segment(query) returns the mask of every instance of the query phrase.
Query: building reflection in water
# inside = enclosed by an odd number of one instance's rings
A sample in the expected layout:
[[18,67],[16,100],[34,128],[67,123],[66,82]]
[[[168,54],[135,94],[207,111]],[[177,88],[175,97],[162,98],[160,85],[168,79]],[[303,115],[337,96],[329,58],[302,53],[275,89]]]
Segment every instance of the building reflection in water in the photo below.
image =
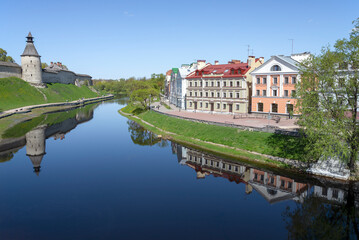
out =
[[[16,136],[12,137],[5,134],[7,137],[0,140],[0,157],[3,156],[8,161],[12,158],[14,153],[26,145],[26,154],[31,160],[35,174],[39,176],[42,161],[46,152],[46,139],[52,137],[56,140],[61,140],[65,139],[65,135],[73,129],[79,124],[89,121],[93,118],[93,111],[99,104],[93,104],[84,107],[71,110],[52,113],[43,115],[34,119],[19,123],[8,130],[8,132],[21,132],[24,128],[25,130],[24,136]],[[34,128],[31,122],[38,123]],[[26,130],[28,126],[32,127],[30,129]]]
[[224,159],[204,152],[182,146],[176,143],[171,142],[172,152],[177,155],[178,162],[182,165],[186,165],[195,170],[197,179],[203,179],[209,175],[216,177],[222,177],[227,179],[232,182],[245,184],[245,192],[248,194],[252,193],[253,189],[257,192],[270,203],[275,203],[287,200],[292,200],[302,203],[305,198],[311,195],[336,203],[341,204],[345,202],[347,189],[333,186],[328,182],[322,182],[322,184],[315,179],[311,181],[296,180],[287,176],[282,176],[272,172],[259,169],[253,167],[236,161]]

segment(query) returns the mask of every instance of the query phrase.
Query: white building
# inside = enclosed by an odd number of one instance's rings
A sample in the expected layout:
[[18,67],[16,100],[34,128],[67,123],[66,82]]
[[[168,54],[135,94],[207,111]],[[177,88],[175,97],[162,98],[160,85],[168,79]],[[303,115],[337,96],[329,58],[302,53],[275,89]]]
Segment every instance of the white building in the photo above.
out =
[[186,109],[186,96],[187,82],[186,78],[188,74],[198,69],[201,69],[210,64],[205,64],[205,60],[197,60],[199,61],[189,64],[182,64],[181,68],[173,68],[172,70],[170,82],[169,93],[169,97],[170,103],[182,109]]

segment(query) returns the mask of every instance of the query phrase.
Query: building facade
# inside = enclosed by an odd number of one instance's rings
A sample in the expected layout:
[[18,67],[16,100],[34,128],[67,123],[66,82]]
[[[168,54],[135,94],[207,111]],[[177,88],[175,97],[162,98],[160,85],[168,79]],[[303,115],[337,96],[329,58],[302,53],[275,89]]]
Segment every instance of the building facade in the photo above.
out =
[[263,58],[257,58],[250,56],[247,62],[242,62],[238,60],[233,60],[225,64],[218,64],[217,60],[214,65],[209,65],[202,69],[197,70],[188,75],[187,80],[187,110],[190,111],[211,112],[228,114],[241,113],[248,113],[250,104],[251,78],[250,72],[252,71],[263,63]]
[[266,62],[251,73],[253,79],[252,84],[252,106],[251,113],[257,113],[288,114],[299,114],[295,108],[296,102],[295,95],[296,83],[300,80],[299,71],[299,66],[300,62],[306,59],[310,56],[310,53],[306,52],[299,54],[293,54],[290,56],[279,55],[273,56]]
[[186,100],[187,94],[186,96],[187,82],[186,77],[192,72],[196,71],[197,69],[201,69],[205,67],[206,65],[205,60],[197,60],[199,61],[189,64],[182,64],[181,68],[173,68],[171,74],[170,84],[169,89],[169,97],[170,103],[181,109],[186,109]]

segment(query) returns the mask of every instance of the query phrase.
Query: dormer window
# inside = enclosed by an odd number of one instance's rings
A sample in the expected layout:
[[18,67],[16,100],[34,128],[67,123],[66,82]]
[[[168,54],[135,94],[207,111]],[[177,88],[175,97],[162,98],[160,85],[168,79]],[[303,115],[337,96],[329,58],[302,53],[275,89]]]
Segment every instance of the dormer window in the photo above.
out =
[[281,71],[281,70],[280,66],[276,65],[275,65],[271,67],[271,71]]
[[232,76],[234,73],[235,75],[235,70],[233,68],[231,71]]
[[197,71],[196,74],[196,76],[199,76],[199,71]]

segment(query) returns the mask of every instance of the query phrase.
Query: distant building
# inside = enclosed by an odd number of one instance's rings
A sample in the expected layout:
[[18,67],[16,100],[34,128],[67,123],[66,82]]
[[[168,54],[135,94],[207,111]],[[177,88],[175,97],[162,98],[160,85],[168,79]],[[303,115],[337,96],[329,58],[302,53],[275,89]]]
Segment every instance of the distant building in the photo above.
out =
[[78,86],[85,84],[92,85],[92,77],[88,75],[82,74],[77,74],[69,70],[60,63],[54,64],[53,63],[48,67],[42,70],[41,61],[41,57],[38,53],[34,45],[33,37],[30,32],[27,37],[26,46],[22,55],[21,56],[21,66],[15,63],[1,62],[0,60],[0,78],[10,77],[12,76],[20,78],[28,82],[32,85],[38,87],[46,87],[45,83],[52,83],[75,84]]
[[298,114],[294,107],[296,103],[296,99],[294,97],[297,81],[299,81],[299,63],[309,57],[310,53],[306,52],[299,54],[293,54],[290,56],[279,55],[273,56],[266,62],[251,73],[253,78],[252,87],[252,113],[262,113],[285,114],[293,113]]
[[247,62],[242,62],[238,60],[233,60],[225,64],[220,64],[216,61],[215,65],[209,65],[202,69],[198,69],[187,76],[188,85],[187,86],[187,111],[213,112],[226,114],[243,113],[248,113],[250,107],[251,77],[250,72],[251,72],[263,63],[264,59],[250,56]]
[[172,70],[168,70],[166,73],[165,84],[165,96],[168,100],[170,93],[170,85]]

